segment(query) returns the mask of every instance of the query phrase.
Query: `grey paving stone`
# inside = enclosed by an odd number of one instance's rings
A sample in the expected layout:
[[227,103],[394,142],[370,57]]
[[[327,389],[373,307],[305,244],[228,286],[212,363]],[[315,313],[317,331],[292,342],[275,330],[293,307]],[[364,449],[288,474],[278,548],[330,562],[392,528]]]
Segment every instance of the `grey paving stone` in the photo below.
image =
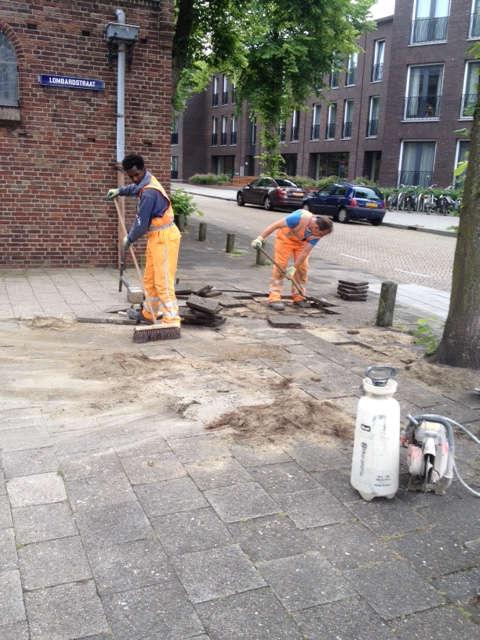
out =
[[291,457],[279,447],[274,445],[253,446],[244,444],[235,444],[230,447],[232,455],[245,467],[258,466],[291,461]]
[[391,633],[389,628],[383,620],[360,598],[347,599],[314,607],[294,614],[294,618],[301,629],[306,640],[391,640]]
[[397,621],[393,624],[394,630],[393,636],[395,640],[449,640],[452,638],[457,638],[463,640],[478,640],[479,636],[479,627],[471,621],[456,608],[452,606],[438,608],[411,616],[407,618]]
[[8,479],[15,477],[50,472],[56,472],[58,469],[58,462],[55,453],[54,448],[50,446],[41,448],[18,451],[6,452],[2,454],[3,463],[5,475]]
[[288,494],[276,495],[275,498],[281,507],[300,529],[311,527],[333,524],[350,520],[352,516],[332,494],[321,487],[316,489]]
[[99,546],[117,544],[152,537],[153,530],[140,505],[136,502],[129,502],[82,513],[76,514],[76,522],[85,543],[90,546]]
[[369,502],[356,502],[348,506],[358,519],[375,533],[381,536],[388,536],[401,534],[420,529],[426,529],[429,525],[428,521],[418,513],[397,499],[387,501],[386,499],[380,499]]
[[103,601],[107,617],[111,625],[115,640],[181,640],[191,637],[204,631],[201,623],[191,604],[186,599],[184,590],[177,581],[163,585],[156,585],[140,589],[132,590],[117,594],[109,594],[103,597]]
[[151,520],[152,525],[157,532],[162,545],[169,555],[176,555],[197,551],[210,549],[214,547],[228,545],[231,541],[231,536],[226,528],[211,508],[197,510],[165,515]]
[[248,518],[254,518],[276,513],[280,510],[278,506],[258,483],[252,482],[248,482],[210,490],[205,492],[205,495],[217,513],[224,522],[233,522]]
[[103,547],[91,547],[88,551],[88,555],[99,593],[117,592],[135,589],[156,584],[163,584],[176,578],[174,572],[167,560],[167,557],[158,541],[152,540],[140,540]]
[[8,529],[0,529],[0,572],[10,569],[14,569],[18,566],[15,542],[15,536],[13,527]]
[[328,471],[315,472],[311,474],[319,484],[327,490],[344,504],[350,503],[363,500],[359,493],[351,486],[350,479],[350,471],[343,471],[336,468],[334,472]]
[[38,504],[44,504],[64,501],[67,497],[65,491],[63,480],[57,473],[44,473],[10,479],[7,483],[7,490],[12,507],[23,507]]
[[196,607],[211,640],[302,640],[303,636],[295,623],[278,601],[269,588],[263,588],[256,590],[234,595],[226,598],[199,604]]
[[272,495],[276,493],[288,493],[305,490],[313,489],[318,487],[318,483],[298,465],[294,462],[288,462],[250,468],[250,472],[254,479],[268,492]]
[[67,456],[59,454],[59,467],[65,480],[74,480],[103,474],[108,475],[122,474],[123,470],[120,460],[115,452],[109,450],[107,451],[101,451],[88,454],[79,454]]
[[186,470],[198,487],[202,490],[206,490],[229,485],[252,481],[252,477],[236,459],[232,458],[221,458],[213,460],[203,461],[186,465]]
[[12,512],[17,542],[21,544],[25,544],[58,538],[69,537],[77,534],[77,530],[75,526],[69,505],[65,502],[59,502],[50,504],[38,505],[14,509]]
[[331,525],[333,526],[310,528],[305,531],[312,544],[330,561],[332,565],[341,570],[346,569],[351,569],[377,562],[395,559],[395,554],[387,545],[381,542],[377,536],[360,523],[350,522],[350,523]]
[[266,561],[302,553],[314,549],[314,545],[304,532],[299,530],[287,516],[281,515],[277,516],[257,518],[228,525],[234,541],[240,545],[243,550],[253,562]]
[[0,529],[12,527],[12,519],[11,515],[10,504],[7,495],[0,495]]
[[182,463],[193,463],[201,460],[216,459],[223,457],[230,457],[230,453],[228,444],[221,436],[213,435],[199,435],[197,436],[192,436],[176,439],[168,439],[168,443],[173,450],[175,454]]
[[22,592],[22,588],[20,578],[19,570],[9,570],[0,573],[0,620],[3,625],[13,625],[26,619]]
[[139,441],[138,439],[133,442],[117,448],[116,453],[119,457],[121,459],[125,457],[137,456],[145,456],[167,452],[171,452],[170,448],[164,437],[154,436],[156,437],[149,437]]
[[438,579],[432,580],[432,585],[441,593],[446,596],[449,601],[456,602],[468,601],[479,594],[480,576],[480,568],[476,567],[468,570],[449,574]]
[[190,553],[175,557],[172,560],[180,580],[184,586],[192,602],[198,603],[265,586],[265,582],[248,558],[236,544],[224,547]]
[[122,463],[129,480],[133,485],[144,484],[181,477],[186,475],[186,470],[178,460],[175,455],[170,452],[164,452],[162,453],[145,455],[141,456],[137,455],[128,456],[122,458]]
[[337,468],[348,467],[351,460],[351,456],[344,452],[340,446],[340,441],[338,446],[323,446],[307,441],[299,441],[291,444],[285,449],[290,456],[304,469],[309,472]]
[[29,640],[29,635],[28,626],[26,622],[22,622],[11,625],[0,626],[0,638],[3,640]]
[[136,496],[125,474],[108,475],[103,474],[70,481],[66,481],[66,488],[73,511],[77,512],[110,505],[136,501]]
[[97,594],[93,581],[61,585],[25,593],[25,599],[31,635],[31,640],[70,640],[76,638],[82,638],[97,634],[107,633],[109,629],[103,610],[101,602]]
[[92,577],[87,559],[80,538],[76,536],[71,538],[65,538],[30,544],[20,548],[18,552],[20,568],[24,589],[29,590],[52,586],[64,583],[85,580]]
[[175,479],[168,481],[135,486],[135,491],[139,500],[149,517],[163,515],[182,511],[186,511],[208,506],[206,500],[189,477]]
[[464,492],[461,498],[455,498],[448,501],[448,507],[443,498],[449,498],[449,493],[445,496],[440,496],[438,500],[431,500],[427,502],[425,507],[418,510],[421,515],[427,522],[440,527],[458,541],[462,543],[468,541],[476,539],[480,537],[480,500]]
[[401,560],[386,562],[373,566],[343,572],[356,590],[384,620],[390,620],[403,615],[407,615],[434,607],[442,604],[442,598],[440,594],[417,574],[408,562]]
[[323,555],[317,552],[307,552],[307,553],[257,564],[259,570],[287,610],[294,611],[345,598],[354,594],[353,589],[343,575],[326,560]]

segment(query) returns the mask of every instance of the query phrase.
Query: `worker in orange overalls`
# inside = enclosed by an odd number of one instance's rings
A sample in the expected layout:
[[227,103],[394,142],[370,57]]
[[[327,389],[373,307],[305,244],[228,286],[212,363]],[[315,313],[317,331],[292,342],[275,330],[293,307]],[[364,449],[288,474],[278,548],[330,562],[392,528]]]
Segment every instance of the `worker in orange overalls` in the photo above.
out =
[[125,157],[121,165],[133,183],[117,189],[110,189],[106,195],[109,200],[119,196],[134,196],[138,198],[136,219],[123,241],[123,248],[126,252],[130,245],[147,233],[146,262],[144,274],[144,286],[147,304],[139,310],[129,309],[129,316],[138,322],[151,323],[153,319],[151,308],[157,319],[161,317],[161,323],[171,326],[180,326],[180,320],[175,292],[175,279],[181,235],[174,221],[173,210],[169,198],[160,182],[146,170],[143,158],[139,155],[132,154]]
[[[272,233],[276,231],[274,260],[290,280],[295,281],[302,291],[301,295],[292,283],[292,297],[294,305],[300,307],[309,306],[305,298],[305,290],[308,272],[308,257],[313,248],[321,238],[333,231],[332,221],[327,217],[315,215],[308,211],[299,209],[268,226],[251,244],[252,248],[257,249],[262,247],[266,238]],[[284,311],[284,305],[281,299],[284,274],[274,263],[268,301],[271,307],[278,311]],[[288,261],[293,258],[293,265],[288,266]]]

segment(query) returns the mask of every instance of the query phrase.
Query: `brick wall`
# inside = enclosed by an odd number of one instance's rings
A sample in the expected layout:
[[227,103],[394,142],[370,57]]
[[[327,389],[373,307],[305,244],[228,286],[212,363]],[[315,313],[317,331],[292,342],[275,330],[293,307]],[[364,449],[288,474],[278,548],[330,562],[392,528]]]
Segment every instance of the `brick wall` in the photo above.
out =
[[[2,179],[0,206],[0,264],[13,267],[48,266],[113,265],[117,258],[117,223],[113,204],[104,202],[105,192],[116,183],[116,59],[109,62],[104,30],[107,23],[116,21],[114,10],[121,7],[126,13],[126,22],[140,26],[139,39],[134,49],[132,65],[126,75],[126,151],[144,154],[149,169],[169,188],[170,176],[170,158],[171,94],[170,71],[172,27],[171,3],[150,0],[98,1],[82,0],[22,1],[10,0],[0,5],[0,28],[15,48],[19,70],[20,120],[11,122],[0,115],[0,172]],[[100,92],[43,87],[37,81],[38,74],[51,74],[100,79],[105,82],[105,90]],[[132,198],[127,208],[129,219],[135,207]]]

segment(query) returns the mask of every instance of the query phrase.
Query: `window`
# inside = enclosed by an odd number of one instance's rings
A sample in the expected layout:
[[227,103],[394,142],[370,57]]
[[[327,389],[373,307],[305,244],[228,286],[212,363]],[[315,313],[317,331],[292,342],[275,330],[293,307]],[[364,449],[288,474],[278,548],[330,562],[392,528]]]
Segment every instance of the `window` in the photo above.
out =
[[338,88],[339,86],[339,72],[337,69],[333,69],[330,73],[329,80],[329,84],[330,88]]
[[380,99],[379,96],[371,96],[369,100],[369,112],[367,124],[367,137],[372,137],[377,136],[378,132],[379,114]]
[[358,64],[358,53],[349,54],[347,66],[346,81],[346,86],[350,86],[355,85],[356,81],[357,68]]
[[[466,140],[458,140],[457,143],[455,162],[455,170],[461,162],[468,160],[470,141]],[[456,188],[460,188],[465,178],[465,172],[460,176],[454,176],[454,184]]]
[[342,127],[342,138],[346,139],[351,138],[352,130],[352,126],[353,112],[354,104],[352,100],[345,100],[344,103],[343,126]]
[[221,127],[220,144],[222,145],[226,145],[227,143],[227,117],[222,115],[221,120]]
[[18,76],[16,56],[13,46],[2,32],[0,32],[0,106],[14,107],[18,107]]
[[299,117],[300,115],[298,110],[294,110],[292,114],[291,126],[290,137],[290,141],[298,141],[299,133]]
[[224,104],[228,103],[228,79],[226,75],[223,75],[222,84],[222,104]]
[[237,125],[236,116],[232,114],[231,118],[230,139],[230,144],[232,145],[236,145],[237,143]]
[[[331,153],[318,153],[310,154],[309,169],[310,176],[315,179],[319,179],[320,177],[336,175],[342,178],[346,176],[348,172],[349,157],[349,153],[335,152]],[[335,188],[343,188],[335,184]]]
[[212,125],[211,144],[213,145],[217,145],[217,137],[218,121],[217,117],[212,117]]
[[416,0],[414,7],[414,17],[412,21],[411,44],[420,44],[428,42],[445,41],[447,37],[447,31],[450,0]]
[[465,68],[464,87],[462,98],[461,111],[461,118],[472,118],[474,111],[477,99],[479,85],[480,69],[480,62],[474,61],[468,61]]
[[171,144],[177,144],[178,142],[178,120],[175,116],[172,122],[171,133]]
[[406,99],[404,119],[427,119],[438,118],[440,114],[440,108],[442,85],[443,69],[443,65],[425,65],[423,66],[415,66],[409,67],[408,80],[408,89]]
[[470,21],[469,38],[480,38],[480,0],[472,0],[472,9],[471,14]]
[[178,177],[178,156],[171,156],[171,178],[173,179],[177,179]]
[[376,40],[374,44],[374,50],[372,70],[371,79],[372,82],[380,82],[383,78],[384,64],[385,44],[385,40]]
[[215,76],[213,80],[212,95],[212,106],[218,106],[219,101],[218,88],[218,78]]
[[407,185],[429,187],[432,183],[436,143],[433,141],[423,142],[403,142],[401,153],[401,167],[398,181],[400,185]]
[[316,104],[313,106],[312,117],[312,121],[310,139],[313,140],[318,140],[320,136],[320,115],[321,109],[320,104]]
[[257,129],[256,120],[254,117],[250,117],[249,126],[249,141],[250,145],[254,146],[256,143]]
[[334,139],[335,137],[336,122],[337,116],[337,107],[336,103],[331,103],[328,108],[328,112],[326,129],[326,133],[325,135],[326,139]]
[[282,143],[286,142],[286,133],[287,125],[286,121],[282,121],[279,126],[279,134],[280,142]]

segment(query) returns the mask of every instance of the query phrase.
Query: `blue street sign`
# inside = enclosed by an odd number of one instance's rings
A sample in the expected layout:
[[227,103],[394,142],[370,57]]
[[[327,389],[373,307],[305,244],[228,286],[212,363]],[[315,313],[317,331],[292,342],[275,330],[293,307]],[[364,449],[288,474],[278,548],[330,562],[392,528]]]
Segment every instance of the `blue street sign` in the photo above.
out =
[[62,76],[42,74],[38,76],[38,82],[43,86],[49,87],[64,88],[89,90],[98,91],[103,91],[105,87],[104,81],[92,79],[69,77],[71,76]]

